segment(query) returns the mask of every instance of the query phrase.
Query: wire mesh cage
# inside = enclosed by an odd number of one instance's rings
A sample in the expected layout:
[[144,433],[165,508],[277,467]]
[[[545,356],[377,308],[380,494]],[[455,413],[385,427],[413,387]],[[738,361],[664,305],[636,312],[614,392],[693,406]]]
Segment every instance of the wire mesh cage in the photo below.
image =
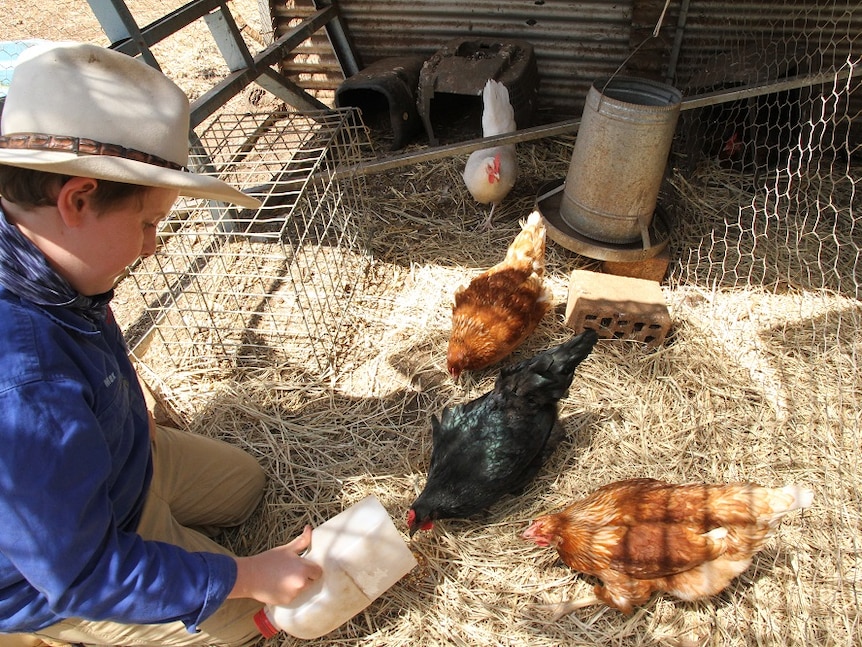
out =
[[158,345],[175,366],[187,368],[270,366],[289,361],[324,371],[334,364],[335,347],[357,281],[368,266],[361,239],[364,192],[362,178],[343,172],[359,160],[368,141],[358,116],[348,109],[317,113],[221,114],[199,134],[190,163],[235,185],[263,201],[261,207],[247,210],[188,198],[161,224],[159,252],[139,262],[130,272],[141,300],[139,316],[126,332],[132,351]]

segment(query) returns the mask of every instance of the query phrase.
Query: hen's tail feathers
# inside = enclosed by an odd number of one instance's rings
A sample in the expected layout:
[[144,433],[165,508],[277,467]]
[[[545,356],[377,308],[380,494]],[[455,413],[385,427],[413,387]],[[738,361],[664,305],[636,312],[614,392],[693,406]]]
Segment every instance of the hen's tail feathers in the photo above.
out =
[[813,502],[813,491],[791,484],[780,488],[764,488],[766,494],[765,501],[768,511],[761,511],[760,520],[767,523],[770,529],[774,529],[785,515],[792,511],[809,507]]
[[588,329],[556,347],[546,350],[534,359],[537,368],[541,367],[544,371],[562,376],[566,375],[571,376],[580,362],[588,356],[598,340],[598,333],[594,330]]
[[814,496],[813,492],[807,489],[794,485],[787,485],[780,490],[787,495],[791,496],[793,500],[789,507],[785,508],[788,512],[793,510],[810,507],[812,505]]
[[768,493],[768,497],[767,504],[771,511],[768,520],[770,526],[775,526],[786,513],[796,510],[809,507],[813,502],[813,492],[807,489],[792,484],[776,489],[766,489]]
[[575,369],[590,353],[598,339],[597,331],[588,329],[565,342],[517,364],[503,369],[497,382],[498,388],[510,389],[519,394],[536,393],[549,400],[558,400],[564,396],[572,382]]
[[544,275],[546,242],[546,229],[543,218],[538,211],[534,210],[527,219],[521,223],[522,230],[518,234],[508,248],[505,260],[501,265],[527,270],[534,272],[540,277]]
[[516,131],[517,127],[514,116],[514,109],[510,102],[508,89],[504,84],[493,79],[489,79],[483,90],[483,104],[482,123],[483,137],[493,136]]
[[813,501],[813,491],[794,485],[788,485],[781,488],[756,488],[760,493],[760,506],[756,513],[773,524],[780,520],[786,513],[799,509],[809,507]]
[[774,529],[785,515],[789,512],[810,506],[813,501],[813,493],[809,490],[793,485],[777,488],[764,487],[755,483],[748,482],[706,487],[709,492],[709,514],[719,523],[724,526],[755,524],[757,527]]

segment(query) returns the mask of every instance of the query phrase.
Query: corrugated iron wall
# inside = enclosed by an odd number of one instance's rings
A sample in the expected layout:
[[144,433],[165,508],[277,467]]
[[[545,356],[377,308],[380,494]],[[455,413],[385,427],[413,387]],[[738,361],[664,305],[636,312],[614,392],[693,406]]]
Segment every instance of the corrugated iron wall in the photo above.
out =
[[[573,116],[594,79],[613,70],[628,55],[632,20],[632,2],[613,3],[600,0],[573,3],[536,0],[531,2],[478,0],[469,4],[444,0],[380,0],[339,0],[338,5],[363,64],[367,65],[381,58],[411,54],[430,56],[447,41],[464,36],[519,40],[525,40],[533,44],[540,71],[541,112]],[[303,87],[314,90],[334,89],[342,80],[327,40],[321,36],[303,52],[298,60],[286,61],[286,72]],[[307,15],[314,9],[312,0],[272,0],[276,32],[295,22],[297,16]],[[318,74],[326,74],[331,83],[328,87],[320,75],[313,79],[297,76],[311,72],[306,64],[309,55],[319,61]]]
[[[429,56],[449,40],[465,36],[525,40],[534,45],[540,78],[538,122],[579,116],[592,80],[612,74],[623,64],[621,71],[671,82],[688,94],[707,87],[776,80],[784,76],[841,66],[850,57],[862,57],[862,10],[858,1],[838,1],[675,0],[669,4],[657,39],[650,36],[665,6],[662,0],[564,2],[552,0],[473,0],[469,3],[450,0],[337,0],[344,22],[364,66],[384,57],[417,54]],[[286,72],[303,87],[316,93],[325,102],[331,103],[332,93],[343,79],[325,35],[321,32],[284,63]],[[277,35],[315,9],[313,0],[270,0]]]
[[446,41],[460,37],[523,40],[533,45],[540,73],[540,110],[572,114],[594,79],[612,70],[628,55],[631,26],[631,2],[612,3],[599,0],[591,2],[523,2],[513,1],[440,2],[433,0],[370,2],[343,0],[340,5],[359,52],[370,61],[385,57],[413,52],[430,55]]

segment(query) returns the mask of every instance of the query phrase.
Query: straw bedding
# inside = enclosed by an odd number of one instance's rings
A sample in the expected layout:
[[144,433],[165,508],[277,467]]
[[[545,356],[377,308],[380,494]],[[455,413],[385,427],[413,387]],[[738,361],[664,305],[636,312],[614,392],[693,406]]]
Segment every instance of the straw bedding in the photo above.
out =
[[[421,565],[347,625],[309,644],[396,645],[850,645],[859,643],[857,587],[860,510],[858,350],[860,313],[858,301],[834,292],[782,285],[700,283],[679,278],[704,259],[705,229],[737,214],[743,187],[712,167],[710,192],[675,174],[671,179],[679,222],[672,239],[672,273],[663,288],[674,326],[668,343],[652,352],[626,341],[602,341],[580,367],[559,412],[568,435],[534,483],[520,496],[506,498],[477,519],[440,521],[432,533],[418,533],[409,544]],[[451,299],[455,287],[500,259],[543,182],[565,175],[574,138],[563,138],[519,145],[522,176],[487,233],[477,229],[486,212],[472,201],[460,179],[461,159],[428,162],[369,177],[368,245],[373,264],[356,296],[335,371],[324,381],[299,363],[230,377],[213,372],[147,371],[147,357],[141,368],[182,425],[241,445],[259,459],[271,476],[265,502],[250,524],[226,535],[231,546],[245,554],[290,540],[307,523],[318,524],[369,493],[378,497],[403,531],[407,508],[422,488],[431,448],[429,415],[488,391],[497,372],[492,368],[454,384],[444,369]],[[815,506],[785,518],[778,534],[741,577],[716,598],[691,604],[660,595],[629,617],[603,608],[584,609],[550,624],[543,605],[586,593],[594,582],[558,563],[554,552],[523,542],[518,535],[535,515],[555,509],[605,483],[639,475],[679,482],[753,480],[766,485],[801,484],[815,491]],[[572,332],[562,325],[570,271],[599,268],[597,263],[548,242],[547,266],[556,307],[509,362],[565,340]],[[283,634],[269,643],[291,645],[301,642]]]

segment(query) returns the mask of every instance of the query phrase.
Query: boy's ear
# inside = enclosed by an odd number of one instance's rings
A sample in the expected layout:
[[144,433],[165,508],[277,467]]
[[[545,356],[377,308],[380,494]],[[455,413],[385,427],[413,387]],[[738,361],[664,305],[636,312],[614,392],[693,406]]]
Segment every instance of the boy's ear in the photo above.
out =
[[98,181],[92,178],[74,177],[64,183],[60,190],[57,200],[57,207],[64,222],[68,227],[75,227],[80,225],[85,215],[91,211],[92,203],[92,196],[98,185]]

